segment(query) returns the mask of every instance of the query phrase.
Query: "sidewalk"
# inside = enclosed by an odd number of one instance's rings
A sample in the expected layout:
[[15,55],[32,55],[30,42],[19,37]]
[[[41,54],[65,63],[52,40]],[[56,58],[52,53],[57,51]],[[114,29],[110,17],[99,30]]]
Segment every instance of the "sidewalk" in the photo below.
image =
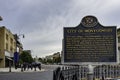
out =
[[[27,70],[27,69],[24,71],[23,72],[33,72],[37,72],[46,71],[44,69],[38,70],[40,69],[36,68],[36,71],[35,71],[34,67],[31,71],[31,69]],[[0,68],[0,73],[3,72],[10,72],[10,69],[8,68]],[[11,72],[21,72],[23,71],[21,71],[21,68],[16,69],[12,67],[11,70]]]

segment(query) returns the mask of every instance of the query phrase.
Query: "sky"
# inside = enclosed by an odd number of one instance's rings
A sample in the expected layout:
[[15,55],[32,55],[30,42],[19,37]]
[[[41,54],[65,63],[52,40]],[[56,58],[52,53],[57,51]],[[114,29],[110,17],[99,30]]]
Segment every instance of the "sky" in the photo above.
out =
[[[0,21],[0,26],[4,26],[8,29],[14,34],[18,34],[20,38],[20,40],[23,45],[24,50],[31,50],[32,52],[32,56],[44,57],[48,55],[50,55],[57,52],[61,52],[62,48],[63,30],[64,27],[75,27],[80,24],[82,18],[88,15],[91,15],[96,16],[100,24],[104,25],[105,26],[117,26],[118,29],[120,26],[120,0],[0,0],[0,16],[2,16],[3,20],[4,21]],[[26,35],[25,36],[25,38],[22,38],[22,34]]]

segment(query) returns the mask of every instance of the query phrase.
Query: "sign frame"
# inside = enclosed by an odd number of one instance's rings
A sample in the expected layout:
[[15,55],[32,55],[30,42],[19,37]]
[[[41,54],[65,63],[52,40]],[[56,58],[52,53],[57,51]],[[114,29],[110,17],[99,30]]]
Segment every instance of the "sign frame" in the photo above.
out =
[[[100,24],[99,23],[96,17],[92,16],[85,16],[82,20],[80,24],[76,27],[64,27],[64,35],[63,35],[64,37],[62,45],[63,45],[62,48],[63,46],[62,55],[62,63],[65,64],[78,64],[83,65],[90,64],[94,65],[93,64],[95,65],[108,64],[115,64],[119,62],[119,59],[117,45],[117,40],[116,36],[117,38],[116,34],[117,36],[117,31],[116,26],[103,26]],[[67,51],[66,50],[66,35],[69,36],[78,36],[76,35],[80,36],[79,35],[85,36],[88,34],[84,32],[86,30],[91,30],[89,29],[94,29],[94,34],[92,34],[93,35],[95,34],[96,36],[96,32],[100,33],[97,35],[103,35],[106,33],[102,32],[101,32],[97,30],[104,29],[109,31],[107,32],[109,32],[110,29],[114,31],[111,33],[111,35],[113,35],[114,39],[113,38],[114,42],[113,41],[114,45],[113,43],[114,46],[114,55],[115,59],[114,60],[116,61],[94,61],[96,62],[92,61],[84,61],[80,62],[82,61],[72,60],[72,59],[67,61],[66,56]],[[73,31],[69,30],[67,29],[73,29],[71,30]],[[68,30],[68,32],[68,33],[65,31],[67,31]],[[67,34],[69,33],[71,33],[72,34]],[[87,35],[91,35],[91,34],[89,34]],[[83,29],[84,31],[82,32]],[[107,34],[109,35],[110,33]],[[78,31],[79,29],[79,33]]]

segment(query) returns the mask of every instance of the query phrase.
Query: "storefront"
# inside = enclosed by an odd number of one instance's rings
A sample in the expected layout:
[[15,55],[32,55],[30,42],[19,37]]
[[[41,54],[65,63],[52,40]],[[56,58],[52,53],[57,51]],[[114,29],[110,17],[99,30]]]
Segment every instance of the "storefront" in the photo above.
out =
[[4,59],[0,57],[0,62]]
[[5,51],[5,67],[9,67],[9,65],[13,66],[14,61],[13,60],[13,53],[11,53],[7,51]]

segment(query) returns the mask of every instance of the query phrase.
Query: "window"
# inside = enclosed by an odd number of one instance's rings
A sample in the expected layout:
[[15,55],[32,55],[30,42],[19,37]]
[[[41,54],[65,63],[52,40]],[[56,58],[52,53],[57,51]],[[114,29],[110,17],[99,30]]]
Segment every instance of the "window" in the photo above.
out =
[[8,34],[6,34],[6,40],[8,40]]
[[10,46],[10,51],[13,52],[13,48],[11,47]]
[[13,46],[13,39],[11,37],[10,41]]
[[14,47],[16,47],[16,42],[14,42]]
[[6,50],[8,50],[8,43],[6,43]]

